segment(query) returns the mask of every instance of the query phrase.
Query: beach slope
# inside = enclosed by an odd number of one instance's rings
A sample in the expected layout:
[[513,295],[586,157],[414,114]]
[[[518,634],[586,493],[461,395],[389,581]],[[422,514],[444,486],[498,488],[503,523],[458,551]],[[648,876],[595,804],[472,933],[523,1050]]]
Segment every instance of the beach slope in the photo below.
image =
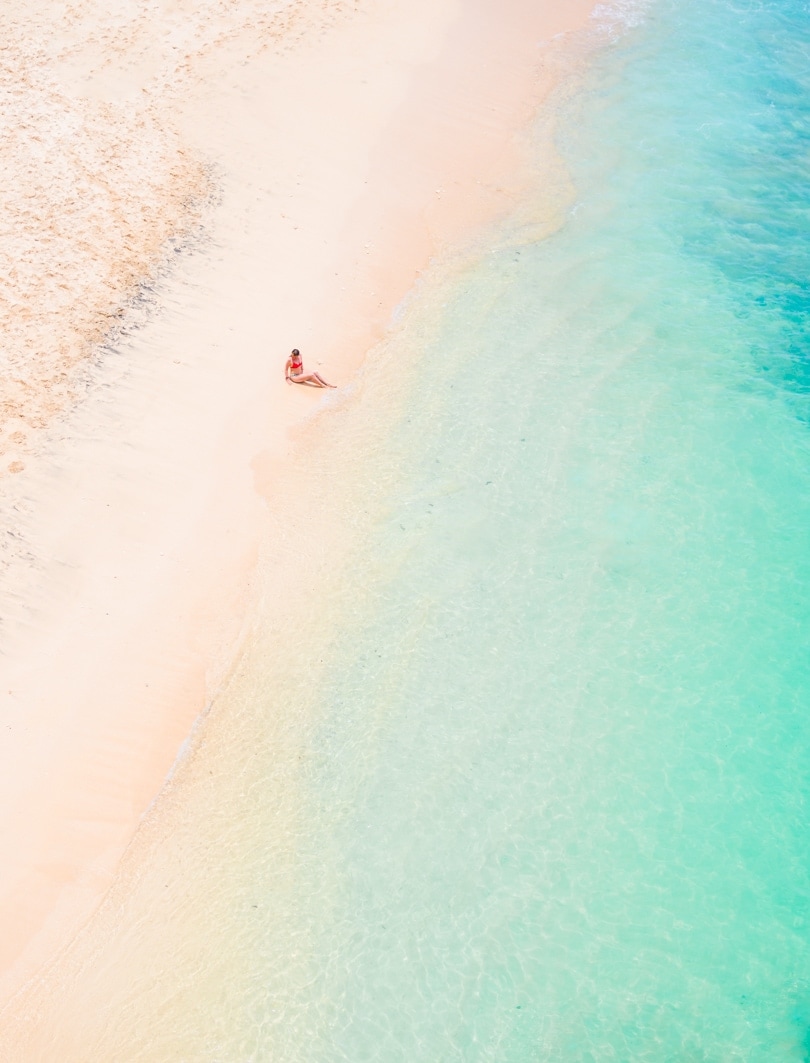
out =
[[[9,327],[20,340],[5,395],[0,515],[3,531],[0,790],[0,1003],[6,1004],[49,958],[70,941],[108,888],[122,854],[232,662],[256,608],[273,609],[272,595],[259,603],[251,578],[258,552],[291,531],[274,502],[273,476],[295,450],[308,419],[335,402],[350,402],[352,378],[429,260],[513,205],[522,185],[522,131],[556,83],[555,39],[587,22],[590,1],[371,0],[273,5],[251,0],[232,13],[177,3],[146,14],[111,16],[93,2],[71,6],[73,20],[40,10],[5,27],[25,84],[39,102],[22,134],[32,161],[18,188],[23,199],[35,174],[38,212],[20,213],[20,232],[47,262],[30,260],[49,281],[9,300]],[[285,384],[282,367],[291,346],[301,347],[306,364],[340,386],[335,394]],[[57,293],[61,301],[37,333],[29,325]],[[38,163],[42,133],[48,131],[51,164]],[[24,52],[33,33],[43,46]],[[38,242],[37,224],[52,235]]]

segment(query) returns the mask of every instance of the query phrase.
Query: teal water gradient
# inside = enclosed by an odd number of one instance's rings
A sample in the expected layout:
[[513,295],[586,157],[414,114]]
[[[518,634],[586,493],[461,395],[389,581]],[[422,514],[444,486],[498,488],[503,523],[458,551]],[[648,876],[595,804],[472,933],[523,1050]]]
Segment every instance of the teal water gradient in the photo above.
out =
[[602,54],[560,139],[579,197],[562,231],[545,242],[494,251],[468,272],[446,305],[439,333],[425,340],[427,373],[379,463],[401,467],[404,481],[368,551],[375,610],[342,643],[306,785],[299,914],[309,943],[312,980],[290,1003],[300,1019],[280,1035],[280,1057],[319,1061],[810,1060],[809,630],[810,484],[808,421],[808,159],[810,155],[810,15],[804,2],[659,1],[639,26]]

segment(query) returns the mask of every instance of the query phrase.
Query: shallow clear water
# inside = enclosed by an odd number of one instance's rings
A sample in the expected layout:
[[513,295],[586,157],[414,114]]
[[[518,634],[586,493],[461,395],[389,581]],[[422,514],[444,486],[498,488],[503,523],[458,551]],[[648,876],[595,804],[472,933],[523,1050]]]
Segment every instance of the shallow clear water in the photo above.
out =
[[317,743],[322,756],[308,781],[311,892],[325,874],[332,883],[328,908],[307,913],[316,973],[309,996],[309,1060],[810,1059],[810,851],[807,844],[810,521],[808,422],[808,193],[810,16],[805,5],[656,4],[645,27],[601,58],[563,143],[580,198],[563,231],[545,243],[493,252],[463,279],[426,351],[428,365],[450,367],[446,390],[417,405],[388,451],[406,476],[390,518],[368,549],[384,559],[374,618],[346,638]]
[[192,766],[187,800],[176,794],[165,816],[175,829],[113,918],[120,953],[95,964],[100,996],[118,967],[128,973],[94,1045],[108,1059],[360,1061],[810,1060],[810,847],[808,843],[810,502],[808,360],[810,13],[804,2],[657,1],[643,22],[601,53],[561,126],[561,145],[578,190],[564,228],[540,244],[502,237],[453,283],[417,297],[393,346],[420,350],[423,366],[385,443],[368,448],[364,555],[321,608],[342,619],[311,678],[285,675],[283,640],[271,627],[233,684],[223,716]]

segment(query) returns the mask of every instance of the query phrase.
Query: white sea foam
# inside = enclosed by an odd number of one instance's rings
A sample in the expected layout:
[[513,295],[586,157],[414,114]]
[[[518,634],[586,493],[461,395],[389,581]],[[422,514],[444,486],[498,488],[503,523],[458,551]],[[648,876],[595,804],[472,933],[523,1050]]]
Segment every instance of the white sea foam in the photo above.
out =
[[598,30],[612,38],[618,38],[628,31],[641,25],[645,21],[652,6],[654,0],[608,0],[608,2],[597,4],[592,11],[591,18]]

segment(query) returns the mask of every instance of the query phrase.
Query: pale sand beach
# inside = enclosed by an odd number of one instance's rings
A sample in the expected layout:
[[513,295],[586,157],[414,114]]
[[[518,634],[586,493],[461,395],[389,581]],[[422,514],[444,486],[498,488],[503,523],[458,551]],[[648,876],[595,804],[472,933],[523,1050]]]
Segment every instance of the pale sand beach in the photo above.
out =
[[[352,380],[421,272],[434,257],[513,205],[522,182],[522,129],[558,80],[557,36],[584,25],[593,4],[496,0],[271,4],[252,0],[233,11],[226,4],[155,3],[114,19],[93,3],[20,9],[4,28],[11,74],[6,194],[18,227],[0,243],[10,284],[1,308],[8,345],[2,387],[2,732],[0,776],[0,1003],[13,1015],[13,996],[84,924],[114,879],[116,867],[192,729],[227,674],[259,603],[251,577],[258,552],[294,535],[304,562],[308,551],[306,525],[286,522],[273,487],[279,470],[306,447],[312,415],[353,400]],[[329,393],[285,384],[282,367],[292,345],[339,390]],[[309,584],[306,563],[263,592],[263,608]]]

